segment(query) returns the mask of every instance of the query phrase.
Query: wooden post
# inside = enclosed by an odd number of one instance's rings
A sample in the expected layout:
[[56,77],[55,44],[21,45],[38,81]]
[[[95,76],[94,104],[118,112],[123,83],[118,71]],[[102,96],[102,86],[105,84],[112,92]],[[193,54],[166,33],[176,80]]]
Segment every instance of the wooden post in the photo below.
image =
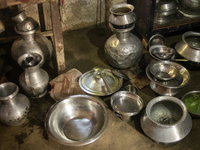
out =
[[54,2],[51,1],[50,3],[51,11],[52,27],[53,33],[54,45],[56,53],[56,57],[58,73],[59,75],[65,72],[66,72],[66,68],[65,59],[64,50],[63,37],[61,24],[60,20],[59,5],[58,3]]

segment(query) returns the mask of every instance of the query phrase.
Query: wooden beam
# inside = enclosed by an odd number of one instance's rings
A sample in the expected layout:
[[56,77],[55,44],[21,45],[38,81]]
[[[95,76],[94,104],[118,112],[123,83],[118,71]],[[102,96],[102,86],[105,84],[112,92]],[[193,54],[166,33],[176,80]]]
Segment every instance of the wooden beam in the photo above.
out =
[[19,4],[21,3],[20,0],[0,0],[0,9],[6,8],[6,7]]
[[66,67],[65,60],[64,49],[63,38],[61,22],[60,20],[59,5],[58,3],[54,2],[51,1],[50,3],[51,11],[52,27],[53,32],[54,46],[56,53],[56,57],[58,73],[59,75],[66,72]]

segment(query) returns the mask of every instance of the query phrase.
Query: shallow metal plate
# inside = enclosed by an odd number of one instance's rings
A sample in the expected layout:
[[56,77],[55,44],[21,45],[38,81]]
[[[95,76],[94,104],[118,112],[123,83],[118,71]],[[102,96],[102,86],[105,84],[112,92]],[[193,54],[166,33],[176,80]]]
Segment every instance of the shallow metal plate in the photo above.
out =
[[[104,82],[102,78],[98,76],[95,75],[95,71],[93,70],[92,70],[85,73],[81,76],[79,80],[79,84],[82,90],[87,93],[93,95],[102,96],[111,95],[109,94],[113,94],[108,91]],[[109,69],[105,69],[101,71],[104,75],[106,80],[111,88],[113,92],[113,93],[120,89],[123,83],[123,79],[115,75]]]

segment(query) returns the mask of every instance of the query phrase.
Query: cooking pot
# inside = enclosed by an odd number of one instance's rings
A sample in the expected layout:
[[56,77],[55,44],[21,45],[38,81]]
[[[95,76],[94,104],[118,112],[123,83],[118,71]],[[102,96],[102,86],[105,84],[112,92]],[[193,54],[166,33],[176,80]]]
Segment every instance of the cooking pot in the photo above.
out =
[[147,105],[146,109],[140,120],[141,122],[141,126],[145,134],[154,141],[159,144],[164,145],[171,145],[177,143],[188,135],[192,127],[192,120],[190,116],[187,111],[187,109],[184,103],[179,99],[175,97],[167,96],[158,96],[150,101]]
[[200,33],[191,31],[187,31],[189,32],[185,32],[182,36],[182,40],[178,42],[175,46],[175,48],[178,54],[179,54],[183,57],[191,61],[196,62],[200,62]]
[[[181,88],[185,86],[189,83],[190,79],[190,74],[188,70],[186,68],[179,64],[174,62],[168,61],[157,61],[153,62],[146,67],[146,73],[147,77],[151,80],[150,83],[150,88],[155,92],[160,95],[164,95],[173,96],[177,94],[181,89]],[[156,78],[150,71],[150,67],[157,63],[171,64],[175,66],[178,71],[178,75],[173,79],[168,81],[164,81],[156,79]]]
[[133,11],[134,10],[134,6],[130,4],[117,4],[119,5],[115,5],[110,8],[111,15],[109,17],[109,22],[111,23],[114,28],[119,29],[123,29],[128,28],[134,26],[135,26],[135,22],[137,18],[137,17]]

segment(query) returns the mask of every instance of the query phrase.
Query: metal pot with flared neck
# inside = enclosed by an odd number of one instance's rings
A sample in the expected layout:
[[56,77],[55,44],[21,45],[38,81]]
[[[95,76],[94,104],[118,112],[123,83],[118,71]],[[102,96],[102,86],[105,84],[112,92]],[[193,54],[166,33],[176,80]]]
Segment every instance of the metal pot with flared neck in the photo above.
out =
[[18,62],[21,62],[21,66],[24,68],[24,72],[20,75],[19,80],[20,87],[24,90],[29,97],[35,98],[39,98],[44,96],[47,92],[47,88],[49,80],[49,76],[47,72],[39,67],[39,66],[41,60],[41,56],[37,54],[32,54],[24,56],[21,56],[26,58],[24,59],[20,59],[23,60]]
[[11,54],[14,60],[17,62],[19,58],[25,54],[30,53],[36,53],[42,56],[42,59],[39,66],[41,67],[42,66],[49,63],[50,60],[52,55],[53,49],[52,43],[45,37],[42,35],[38,33],[36,33],[39,28],[39,27],[38,23],[32,18],[28,17],[27,18],[24,11],[23,11],[13,18],[17,23],[15,27],[15,31],[22,36],[15,40],[11,48]]

